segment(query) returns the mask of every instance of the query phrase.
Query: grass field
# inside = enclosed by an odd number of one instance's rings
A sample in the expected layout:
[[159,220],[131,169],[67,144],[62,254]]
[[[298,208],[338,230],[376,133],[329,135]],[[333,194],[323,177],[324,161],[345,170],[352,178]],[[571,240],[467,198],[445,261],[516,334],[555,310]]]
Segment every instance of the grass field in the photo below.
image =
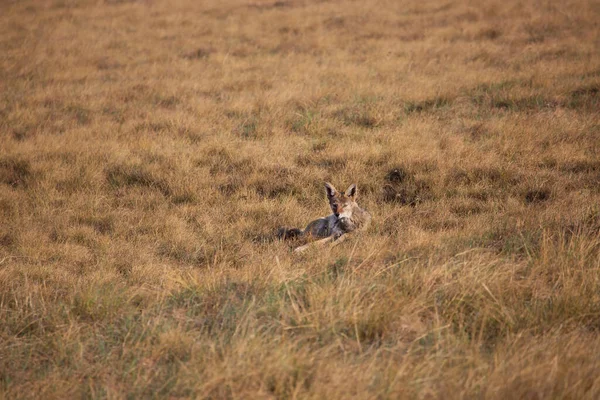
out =
[[[600,392],[600,1],[287,1],[91,1],[1,1],[0,6],[0,398],[230,398],[392,399],[396,398],[597,399]],[[323,182],[327,180],[340,188],[357,183],[359,204],[372,212],[373,223],[368,231],[328,251],[292,254],[292,243],[273,240],[278,226],[301,226],[329,212]]]

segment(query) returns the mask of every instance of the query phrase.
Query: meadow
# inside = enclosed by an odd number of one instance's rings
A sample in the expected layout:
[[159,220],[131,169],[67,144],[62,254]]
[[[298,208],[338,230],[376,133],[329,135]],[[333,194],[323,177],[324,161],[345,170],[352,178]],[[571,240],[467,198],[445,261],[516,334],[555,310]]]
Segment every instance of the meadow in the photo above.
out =
[[[210,0],[202,1],[52,0],[0,2],[0,399],[145,398],[272,399],[276,398],[355,399],[437,398],[532,399],[595,399],[600,397],[600,5],[599,1],[436,0],[408,1]],[[323,181],[342,189],[356,182],[359,203],[374,216],[369,230],[329,250],[293,254],[294,243],[277,241],[273,235],[279,226],[299,226],[329,213]]]

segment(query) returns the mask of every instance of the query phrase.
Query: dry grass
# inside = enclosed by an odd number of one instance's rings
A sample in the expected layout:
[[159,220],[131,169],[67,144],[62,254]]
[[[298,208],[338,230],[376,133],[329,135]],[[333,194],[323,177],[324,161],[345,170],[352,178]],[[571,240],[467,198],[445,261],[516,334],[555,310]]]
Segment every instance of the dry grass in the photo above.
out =
[[[1,2],[0,16],[0,398],[102,398],[181,397],[218,398],[598,398],[600,394],[600,88],[600,4],[592,1],[545,2],[339,1],[89,1]],[[322,180],[342,186],[357,182],[362,203],[374,216],[373,227],[359,240],[350,240],[329,252],[292,256],[288,244],[271,240],[279,225],[300,226],[328,212]]]

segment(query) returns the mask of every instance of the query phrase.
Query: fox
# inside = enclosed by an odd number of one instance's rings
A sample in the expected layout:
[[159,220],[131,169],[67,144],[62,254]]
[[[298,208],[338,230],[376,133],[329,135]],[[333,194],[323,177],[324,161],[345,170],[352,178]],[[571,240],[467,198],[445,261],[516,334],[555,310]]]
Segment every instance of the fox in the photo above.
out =
[[311,248],[330,244],[330,247],[334,247],[346,239],[348,234],[359,231],[364,231],[369,227],[372,217],[368,211],[360,207],[356,202],[357,194],[357,184],[350,185],[345,192],[341,193],[329,182],[325,182],[326,193],[332,213],[325,217],[320,218],[310,222],[305,229],[281,227],[278,231],[278,237],[282,240],[297,238],[303,238],[310,240],[319,239],[294,249],[294,253],[301,253]]

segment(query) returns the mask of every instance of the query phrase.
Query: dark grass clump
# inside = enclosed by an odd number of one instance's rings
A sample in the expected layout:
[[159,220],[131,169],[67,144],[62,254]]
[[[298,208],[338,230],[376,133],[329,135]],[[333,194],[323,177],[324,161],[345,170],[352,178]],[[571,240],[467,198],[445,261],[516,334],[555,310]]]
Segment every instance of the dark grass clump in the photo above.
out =
[[115,221],[113,217],[109,215],[103,216],[87,216],[79,218],[78,221],[81,224],[89,226],[93,228],[96,233],[103,234],[110,234],[114,231]]
[[431,112],[446,108],[452,105],[452,99],[445,97],[438,97],[420,102],[409,101],[404,103],[404,111],[406,114],[417,113]]
[[252,158],[235,156],[233,152],[224,147],[215,147],[208,150],[196,161],[196,165],[200,167],[207,167],[211,176],[223,175],[232,176],[236,176],[242,178],[247,178],[255,169],[256,162]]
[[208,59],[211,54],[215,52],[215,50],[211,48],[199,48],[195,50],[182,55],[182,58],[193,61],[196,60],[203,60]]
[[574,161],[563,162],[558,168],[563,172],[576,174],[589,173],[595,173],[600,172],[600,160],[572,160]]
[[273,199],[278,198],[284,196],[292,196],[300,193],[300,189],[293,185],[280,181],[274,181],[266,179],[261,179],[256,182],[252,185],[255,191],[259,197]]
[[425,200],[431,198],[431,188],[429,183],[424,180],[416,178],[414,174],[404,167],[397,167],[390,170],[384,178],[385,182],[383,186],[382,201],[390,203],[397,203],[405,205],[415,206]]
[[547,189],[532,189],[526,191],[524,195],[524,199],[527,204],[534,204],[541,203],[545,202],[549,200],[551,196],[551,192]]
[[341,110],[335,113],[335,117],[341,121],[347,126],[352,126],[370,129],[374,128],[380,125],[381,121],[377,117],[372,111],[364,107],[349,107]]
[[600,106],[600,85],[593,85],[581,87],[571,92],[570,98],[567,103],[567,106],[574,109],[595,110],[597,111]]
[[135,186],[144,187],[157,190],[165,196],[170,196],[172,191],[167,182],[162,179],[156,177],[148,171],[139,166],[132,166],[119,165],[109,167],[106,171],[106,178],[109,184],[113,187],[118,188]]
[[0,159],[0,183],[16,188],[26,188],[33,182],[33,174],[30,162],[26,160],[11,158]]

